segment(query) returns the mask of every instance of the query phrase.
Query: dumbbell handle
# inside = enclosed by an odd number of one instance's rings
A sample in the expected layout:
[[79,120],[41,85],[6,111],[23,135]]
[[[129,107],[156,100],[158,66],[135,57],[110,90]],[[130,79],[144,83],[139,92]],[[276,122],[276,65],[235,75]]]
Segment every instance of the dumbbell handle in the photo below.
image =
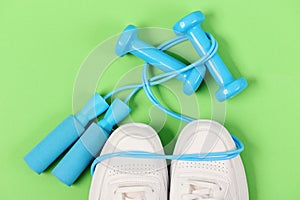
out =
[[[210,73],[219,86],[224,86],[234,80],[230,72],[220,57],[218,53],[217,53],[204,65],[206,65]],[[205,33],[200,26],[196,26],[188,31],[187,34],[188,37],[191,42],[199,55],[202,56],[206,55],[209,50],[211,47],[211,42]]]

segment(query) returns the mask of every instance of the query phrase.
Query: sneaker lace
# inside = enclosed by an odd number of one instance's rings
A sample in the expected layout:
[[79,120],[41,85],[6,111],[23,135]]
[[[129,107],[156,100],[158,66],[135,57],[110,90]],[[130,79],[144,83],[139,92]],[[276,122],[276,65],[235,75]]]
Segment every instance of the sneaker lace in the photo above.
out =
[[124,200],[149,200],[150,198],[150,196],[153,191],[149,186],[135,186],[131,187],[124,187],[118,188],[115,194],[117,194],[117,196],[122,197],[117,199]]
[[186,193],[182,195],[182,199],[185,200],[223,200],[223,198],[218,197],[221,195],[215,195],[220,193],[222,190],[221,186],[216,183],[211,182],[199,181],[192,181],[188,183],[187,184],[189,189],[189,193]]
[[127,194],[125,194],[123,198],[125,200],[146,200],[142,195],[142,194],[137,195],[139,196],[130,197],[132,196],[127,196]]

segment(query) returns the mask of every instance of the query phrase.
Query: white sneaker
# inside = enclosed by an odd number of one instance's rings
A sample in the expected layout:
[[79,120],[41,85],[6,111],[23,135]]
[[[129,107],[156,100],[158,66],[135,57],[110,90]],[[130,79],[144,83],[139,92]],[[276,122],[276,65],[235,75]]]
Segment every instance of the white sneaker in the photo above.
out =
[[[243,165],[240,156],[238,156],[232,159],[223,161],[199,161],[195,162],[183,161],[172,161],[171,168],[170,200],[203,200],[249,200],[246,178]],[[189,123],[182,131],[175,146],[174,155],[197,153],[201,153],[216,152],[232,150],[236,148],[235,144],[228,131],[223,126],[216,122],[208,120],[199,120]]]
[[[167,200],[168,188],[168,177],[166,160],[160,159],[151,159],[115,157],[103,161],[97,165],[93,177],[89,195],[89,200]],[[163,148],[160,140],[156,132],[148,125],[137,123],[130,123],[122,126],[115,130],[109,138],[101,151],[101,155],[115,152],[128,151],[143,151],[164,154]]]

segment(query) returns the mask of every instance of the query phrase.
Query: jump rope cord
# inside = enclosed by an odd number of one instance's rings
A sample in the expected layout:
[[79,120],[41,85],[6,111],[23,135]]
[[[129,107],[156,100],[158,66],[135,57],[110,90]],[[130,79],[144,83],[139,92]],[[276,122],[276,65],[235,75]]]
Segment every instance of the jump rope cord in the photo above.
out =
[[[197,61],[181,69],[157,75],[149,79],[147,73],[149,69],[149,64],[145,63],[142,73],[142,84],[134,84],[121,87],[116,89],[104,96],[104,100],[109,98],[117,93],[127,90],[133,89],[133,91],[125,98],[124,102],[128,103],[133,96],[140,90],[143,88],[148,99],[155,105],[164,112],[169,115],[175,118],[186,122],[190,122],[196,119],[177,113],[168,109],[161,104],[157,99],[152,91],[151,86],[158,85],[171,79],[182,73],[191,69],[196,68],[204,64],[214,56],[217,51],[218,47],[218,43],[210,33],[206,33],[208,38],[211,40],[211,47],[207,54]],[[233,135],[231,135],[236,145],[236,149],[234,150],[223,152],[216,152],[200,154],[167,155],[147,152],[135,151],[116,152],[109,154],[102,155],[96,158],[93,163],[91,167],[91,172],[93,175],[96,165],[106,159],[117,157],[147,158],[152,159],[167,159],[171,160],[194,161],[207,161],[226,160],[231,159],[237,156],[244,150],[244,146],[242,142],[237,138]],[[179,36],[168,41],[164,43],[157,47],[157,49],[164,51],[188,39],[186,36]]]
[[244,147],[243,143],[234,136],[232,134],[232,137],[236,145],[236,149],[234,150],[223,152],[216,152],[197,154],[192,154],[172,155],[158,154],[149,152],[137,151],[132,151],[116,152],[108,154],[105,154],[100,156],[95,159],[91,166],[91,174],[93,175],[97,164],[107,159],[117,157],[125,157],[138,158],[159,159],[177,160],[180,161],[191,161],[195,162],[204,161],[215,161],[228,160],[234,158],[240,154],[244,149]]

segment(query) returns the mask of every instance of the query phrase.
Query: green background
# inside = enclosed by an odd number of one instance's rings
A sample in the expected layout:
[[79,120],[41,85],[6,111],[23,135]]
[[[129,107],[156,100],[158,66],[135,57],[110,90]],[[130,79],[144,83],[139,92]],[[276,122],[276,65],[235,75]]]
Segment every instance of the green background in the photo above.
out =
[[[23,160],[24,155],[54,127],[72,111],[72,99],[74,84],[81,63],[96,46],[107,38],[120,32],[127,24],[132,23],[140,27],[161,27],[170,28],[178,19],[195,10],[202,10],[208,17],[203,27],[218,39],[221,56],[236,76],[244,76],[249,82],[249,86],[243,93],[226,103],[226,116],[225,127],[240,138],[244,143],[246,148],[242,155],[248,179],[251,200],[300,199],[299,184],[300,175],[299,168],[299,145],[300,94],[298,88],[300,84],[299,51],[300,42],[299,37],[300,1],[296,0],[243,0],[200,0],[196,1],[170,0],[159,0],[145,1],[141,0],[121,1],[69,0],[63,1],[41,0],[0,0],[0,125],[1,129],[0,152],[0,200],[37,200],[70,199],[74,200],[87,199],[91,178],[88,171],[70,188],[60,183],[51,173],[53,166],[39,177],[28,168]],[[135,103],[141,106],[150,104],[142,93],[138,93]],[[207,89],[202,87],[196,97],[210,99]],[[205,103],[202,118],[210,118],[209,103]],[[136,121],[147,121],[143,114],[138,112],[133,114]],[[130,63],[142,62],[131,58],[123,61],[130,70]],[[98,88],[98,91],[104,93],[109,90],[109,81],[114,79],[107,79],[105,89]],[[169,119],[168,124],[175,124],[175,120]]]

